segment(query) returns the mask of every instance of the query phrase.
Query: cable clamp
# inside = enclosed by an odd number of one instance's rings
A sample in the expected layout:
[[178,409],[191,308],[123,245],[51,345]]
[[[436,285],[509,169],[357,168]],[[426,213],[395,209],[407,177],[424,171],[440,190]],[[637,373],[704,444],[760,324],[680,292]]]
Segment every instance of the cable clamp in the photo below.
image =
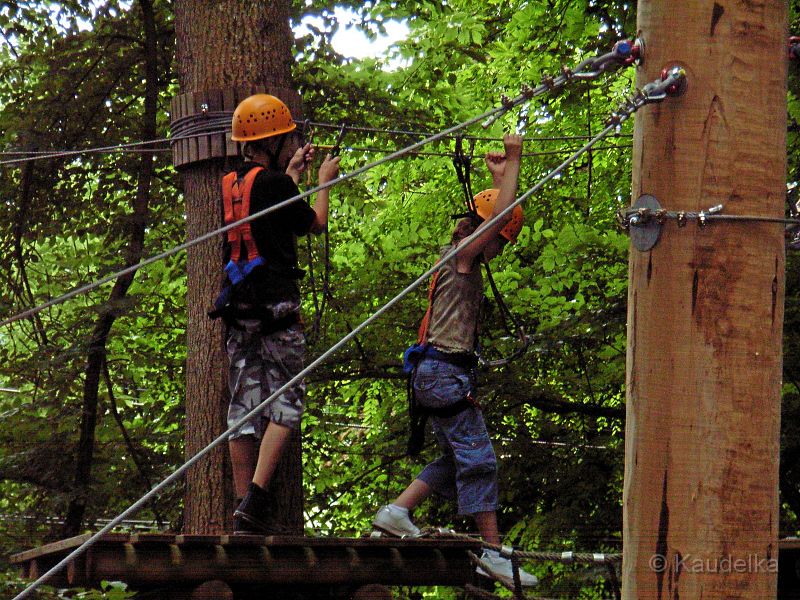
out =
[[523,84],[521,87],[521,95],[526,99],[531,99],[533,98],[535,93],[533,88],[527,84]]
[[588,80],[595,79],[604,73],[609,72],[624,66],[632,66],[641,56],[642,42],[638,39],[633,42],[627,39],[623,39],[617,41],[609,52],[586,60],[578,65],[569,79]]
[[685,93],[687,87],[686,72],[684,68],[680,66],[673,66],[662,70],[660,79],[650,83],[644,86],[641,91],[645,104],[661,102],[668,97],[677,97]]
[[630,66],[638,62],[640,65],[644,59],[644,40],[641,38],[636,38],[633,42],[629,56],[622,61],[625,66]]

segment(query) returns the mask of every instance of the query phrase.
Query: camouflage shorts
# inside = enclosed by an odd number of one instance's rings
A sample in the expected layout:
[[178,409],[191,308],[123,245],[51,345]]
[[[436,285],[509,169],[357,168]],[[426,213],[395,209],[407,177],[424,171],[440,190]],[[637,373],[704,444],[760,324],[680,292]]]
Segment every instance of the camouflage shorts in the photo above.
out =
[[[230,329],[227,344],[227,351],[230,363],[229,384],[231,399],[227,417],[228,427],[232,426],[302,370],[305,343],[302,325],[298,324],[284,330],[266,335],[261,334],[256,321],[241,321],[245,329]],[[300,381],[265,406],[262,411],[231,434],[230,440],[245,435],[253,435],[260,440],[270,421],[292,428],[298,427],[303,412],[304,382]]]

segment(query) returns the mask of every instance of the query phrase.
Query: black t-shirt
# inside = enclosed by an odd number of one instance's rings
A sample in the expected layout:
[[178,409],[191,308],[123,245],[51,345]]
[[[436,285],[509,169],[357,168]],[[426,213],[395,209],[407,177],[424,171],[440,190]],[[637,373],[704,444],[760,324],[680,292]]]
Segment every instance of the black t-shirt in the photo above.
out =
[[[284,207],[250,222],[252,234],[265,265],[255,268],[235,290],[235,301],[250,304],[273,303],[290,300],[300,301],[297,281],[304,273],[298,269],[297,252],[297,236],[307,235],[315,219],[315,213],[305,200],[297,200]],[[283,173],[264,168],[256,177],[251,191],[250,208],[251,215],[299,194],[298,188],[290,176]],[[236,171],[240,178],[256,165],[248,163]],[[246,249],[242,248],[242,254],[246,257]],[[226,254],[231,253],[228,247]]]

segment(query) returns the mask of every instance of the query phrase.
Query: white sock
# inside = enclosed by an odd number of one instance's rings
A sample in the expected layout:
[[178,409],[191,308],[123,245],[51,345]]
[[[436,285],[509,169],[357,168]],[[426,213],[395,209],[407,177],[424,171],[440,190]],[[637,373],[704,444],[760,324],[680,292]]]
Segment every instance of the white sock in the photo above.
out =
[[407,516],[409,512],[408,508],[402,507],[395,504],[389,504],[390,511],[391,510],[396,511],[401,513]]

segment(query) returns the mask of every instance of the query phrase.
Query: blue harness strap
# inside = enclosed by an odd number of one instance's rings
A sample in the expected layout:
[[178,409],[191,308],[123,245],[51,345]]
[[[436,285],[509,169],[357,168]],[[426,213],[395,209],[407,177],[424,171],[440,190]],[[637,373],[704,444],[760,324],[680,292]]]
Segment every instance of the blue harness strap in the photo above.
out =
[[263,257],[259,256],[252,260],[229,261],[224,270],[231,284],[235,286],[250,274],[255,267],[266,264]]

